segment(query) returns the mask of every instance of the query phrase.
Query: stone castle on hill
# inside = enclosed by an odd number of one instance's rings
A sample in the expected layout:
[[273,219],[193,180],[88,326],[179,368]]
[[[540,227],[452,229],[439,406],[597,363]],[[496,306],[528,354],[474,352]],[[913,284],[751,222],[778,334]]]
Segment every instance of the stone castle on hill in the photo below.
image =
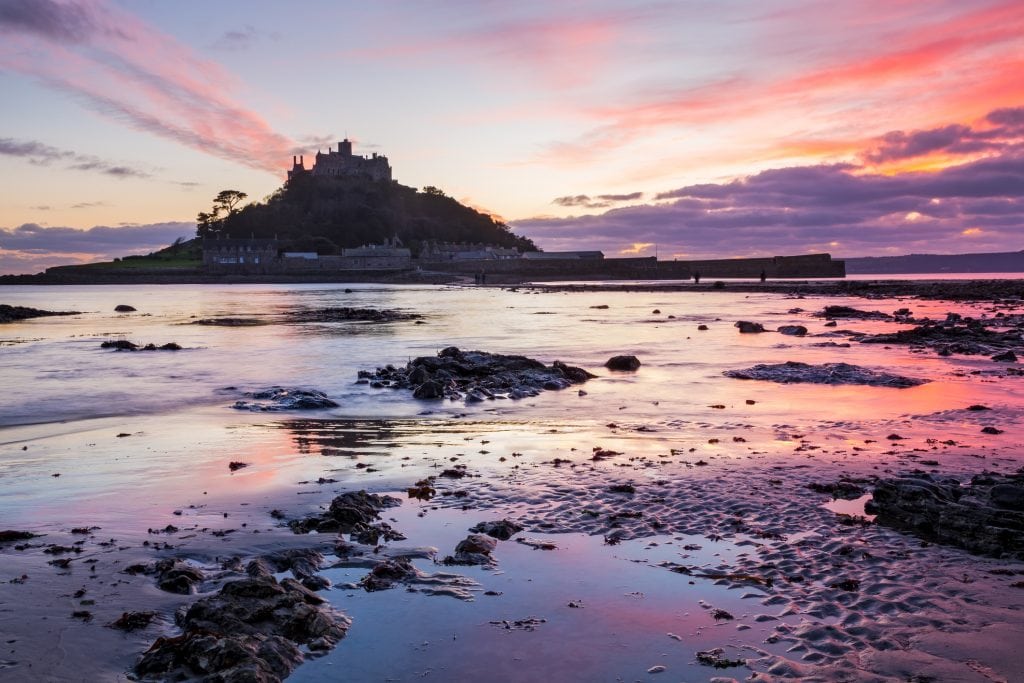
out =
[[351,141],[346,138],[338,144],[338,151],[329,150],[326,154],[320,151],[316,154],[314,164],[311,170],[305,169],[303,156],[293,157],[293,167],[288,173],[289,180],[299,174],[309,173],[315,177],[346,176],[365,176],[378,181],[383,180],[390,181],[392,177],[392,170],[387,157],[374,153],[369,157],[353,154]]

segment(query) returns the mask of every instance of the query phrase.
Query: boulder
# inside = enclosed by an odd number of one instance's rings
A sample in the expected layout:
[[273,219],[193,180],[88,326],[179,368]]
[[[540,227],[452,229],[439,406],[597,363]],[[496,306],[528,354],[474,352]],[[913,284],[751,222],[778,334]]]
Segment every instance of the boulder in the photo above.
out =
[[134,312],[138,309],[130,305],[122,304],[118,304],[120,305],[115,306],[114,311],[117,312]]
[[883,481],[877,485],[865,509],[870,514],[876,514],[876,523],[914,534],[928,541],[957,546],[974,553],[1019,560],[1024,560],[1024,474],[1013,475],[983,474],[974,477],[965,485],[955,478],[916,474]]
[[739,333],[761,333],[766,331],[762,324],[748,321],[738,321],[733,325],[739,329]]
[[778,328],[777,331],[782,334],[792,336],[803,336],[808,333],[808,329],[801,325],[783,325]]
[[618,355],[612,357],[605,362],[605,367],[614,371],[635,371],[642,365],[637,357],[632,355]]
[[918,386],[929,381],[872,370],[847,363],[829,363],[815,365],[799,362],[789,361],[781,364],[759,364],[747,369],[723,371],[724,376],[740,379],[749,379],[771,381],[784,384],[797,383],[830,384],[835,385],[848,384],[902,388]]

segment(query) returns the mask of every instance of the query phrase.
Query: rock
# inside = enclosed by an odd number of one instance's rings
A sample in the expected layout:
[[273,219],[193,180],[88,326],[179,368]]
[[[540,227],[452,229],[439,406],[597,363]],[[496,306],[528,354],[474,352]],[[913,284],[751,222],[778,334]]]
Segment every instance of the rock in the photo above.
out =
[[289,578],[279,583],[271,576],[236,580],[225,584],[218,594],[202,598],[189,607],[180,621],[182,632],[179,636],[158,638],[137,663],[133,672],[140,677],[158,677],[162,680],[202,679],[210,681],[267,683],[285,678],[305,658],[300,645],[312,650],[328,650],[345,635],[350,623],[347,617],[322,603],[321,599]]
[[1014,352],[1009,350],[1002,353],[991,356],[991,360],[999,362],[1017,362],[1018,358]]
[[190,323],[195,325],[212,326],[241,327],[256,326],[268,324],[268,321],[252,318],[226,317],[220,317],[216,318],[207,318],[195,320]]
[[762,324],[748,321],[738,321],[733,325],[740,330],[738,331],[745,334],[754,333],[761,333],[766,331]]
[[199,569],[179,560],[166,558],[156,561],[153,570],[157,575],[157,584],[160,589],[167,592],[186,595],[196,592],[196,585],[205,579],[204,573]]
[[9,530],[0,530],[0,543],[12,542],[15,541],[28,540],[37,536],[37,535],[27,531]]
[[311,531],[355,533],[368,529],[373,522],[379,519],[379,513],[384,509],[401,504],[400,500],[394,497],[368,493],[364,490],[353,492],[346,492],[333,499],[327,512],[300,520],[289,521],[289,527],[296,533],[307,533]]
[[816,317],[833,318],[864,319],[873,319],[886,320],[891,319],[891,316],[879,311],[865,311],[842,305],[831,305],[826,307],[822,310],[814,314]]
[[705,324],[701,324],[697,326],[698,331],[706,331],[710,328]]
[[137,345],[128,340],[122,340],[108,340],[101,343],[100,347],[106,349],[114,349],[120,351],[133,351],[139,348]]
[[625,484],[618,484],[612,485],[608,487],[609,492],[616,493],[635,494],[636,490],[635,486],[626,482]]
[[421,315],[394,310],[345,307],[329,307],[314,309],[303,309],[289,312],[284,316],[286,321],[292,323],[358,322],[366,322],[381,323],[422,319]]
[[986,434],[995,435],[1002,434],[1003,430],[1000,429],[993,426],[986,426],[981,429],[981,432]]
[[522,526],[514,522],[506,519],[496,521],[480,522],[469,530],[478,533],[482,533],[500,540],[508,540],[517,533],[523,530]]
[[320,410],[339,406],[336,402],[327,397],[324,393],[316,390],[292,388],[287,388],[276,386],[262,391],[252,392],[244,394],[252,401],[240,400],[236,401],[232,407],[238,410],[247,410],[257,412],[274,412],[294,410]]
[[965,409],[971,411],[987,411],[992,409],[987,406],[979,404],[972,404]]
[[358,372],[358,380],[377,388],[386,387],[411,390],[415,399],[434,400],[446,398],[480,402],[497,398],[517,399],[537,395],[544,390],[558,390],[586,381],[595,376],[585,370],[556,361],[550,366],[523,356],[504,355],[478,351],[462,351],[455,347],[447,347],[438,353],[436,357],[420,357],[408,362],[404,368],[396,368],[390,365],[372,372],[364,370]]
[[780,364],[760,364],[743,370],[729,370],[722,372],[725,376],[740,379],[753,379],[783,383],[846,384],[903,388],[918,386],[929,381],[876,371],[845,363],[829,363],[818,365],[790,361]]
[[9,323],[41,317],[56,316],[78,315],[80,313],[76,311],[56,312],[28,307],[5,305],[7,304],[0,304],[0,323]]
[[359,583],[368,592],[390,589],[396,583],[410,580],[417,577],[418,573],[411,563],[411,559],[404,557],[383,560],[376,564],[368,575],[361,579]]
[[958,546],[973,553],[1024,560],[1024,474],[1009,475],[988,474],[976,476],[966,486],[956,479],[925,474],[914,474],[879,482],[865,508],[866,512],[876,515],[876,523],[910,533],[932,542]]
[[838,480],[840,481],[829,483],[820,483],[814,482],[807,484],[807,488],[818,493],[828,494],[834,499],[853,500],[862,496],[865,492],[865,488],[859,484],[862,482],[856,482],[849,480]]
[[238,470],[249,466],[249,464],[244,462],[238,461],[231,461],[228,466],[230,471],[234,472]]
[[605,367],[614,371],[635,371],[642,365],[637,357],[632,355],[618,355],[612,357],[605,362]]
[[153,611],[143,611],[139,612],[125,612],[115,621],[107,625],[108,627],[129,632],[142,629],[149,625],[158,614]]
[[1020,484],[1004,484],[993,485],[990,491],[990,496],[993,504],[999,507],[1020,511],[1024,511],[1024,483]]
[[490,536],[482,534],[471,534],[457,544],[454,556],[446,556],[442,562],[449,565],[489,565],[495,563],[491,554],[497,545],[497,541]]
[[117,312],[134,312],[138,309],[130,305],[122,304],[118,304],[120,305],[115,306],[114,311]]
[[[965,319],[962,324],[958,320],[945,323],[935,323],[930,321],[908,330],[903,330],[893,333],[863,336],[859,339],[860,343],[897,344],[905,344],[921,348],[929,348],[935,350],[939,355],[948,356],[955,354],[968,355],[987,355],[996,360],[998,355],[1004,361],[1016,356],[1012,349],[1024,349],[1024,339],[1019,331],[989,330],[981,321]],[[997,324],[996,320],[989,323]]]
[[782,334],[792,336],[803,336],[808,333],[808,329],[801,325],[786,325],[778,327],[777,331]]
[[[413,398],[424,400],[443,399],[445,394],[445,387],[440,381],[434,380],[426,380],[413,391]],[[427,372],[422,368],[417,368],[412,374],[424,374]]]

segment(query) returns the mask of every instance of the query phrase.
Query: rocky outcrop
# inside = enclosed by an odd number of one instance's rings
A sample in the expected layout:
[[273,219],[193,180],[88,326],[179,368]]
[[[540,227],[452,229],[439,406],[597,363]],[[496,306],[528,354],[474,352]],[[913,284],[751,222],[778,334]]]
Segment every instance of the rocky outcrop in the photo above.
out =
[[961,547],[973,553],[1024,560],[1024,473],[1009,476],[990,474],[977,475],[966,486],[954,478],[915,474],[879,482],[864,510],[876,516],[876,523],[910,533],[929,541]]
[[130,312],[134,312],[138,309],[130,305],[124,304],[120,304],[115,306],[114,311],[124,313]]
[[258,565],[251,577],[226,583],[217,594],[200,599],[191,605],[179,620],[182,633],[178,636],[158,638],[135,665],[135,673],[143,680],[183,680],[272,682],[284,679],[304,658],[304,652],[319,653],[331,649],[345,634],[351,622],[347,617],[324,603],[323,599],[289,577],[279,582]]
[[733,325],[738,329],[740,333],[748,334],[761,333],[766,331],[764,327],[761,323],[746,321],[738,321]]
[[791,361],[782,364],[761,364],[745,369],[723,371],[724,376],[740,379],[749,379],[770,381],[787,384],[791,383],[838,384],[849,384],[901,388],[917,386],[929,381],[876,371],[846,363],[829,363],[817,365]]
[[485,534],[494,538],[501,540],[508,540],[517,533],[523,530],[523,527],[515,522],[505,519],[496,521],[480,522],[469,530],[473,532]]
[[246,410],[264,412],[273,412],[299,410],[320,410],[339,406],[336,402],[327,397],[324,393],[316,390],[289,388],[277,386],[265,390],[245,394],[250,400],[237,400],[232,407],[238,410]]
[[112,349],[118,351],[154,351],[158,350],[171,351],[177,351],[183,348],[177,343],[171,342],[158,346],[152,343],[144,345],[139,345],[124,339],[119,340],[110,340],[102,342],[100,347],[104,349]]
[[842,305],[829,305],[822,310],[814,314],[815,316],[830,319],[843,318],[847,319],[878,320],[889,320],[893,318],[890,315],[879,311],[866,311]]
[[446,347],[435,357],[417,357],[401,369],[390,365],[372,372],[363,370],[358,373],[359,381],[377,388],[386,387],[413,391],[414,398],[427,400],[444,398],[463,399],[470,403],[493,399],[500,396],[516,399],[539,395],[542,390],[558,390],[584,382],[595,376],[585,370],[556,361],[550,366],[524,356],[495,354],[481,351],[462,351],[455,347]]
[[492,553],[498,544],[494,537],[482,534],[471,534],[456,545],[454,555],[446,556],[441,563],[448,565],[491,565],[495,563]]
[[799,325],[783,325],[776,330],[783,335],[792,336],[807,336],[808,330],[805,326]]
[[399,499],[389,496],[368,493],[364,490],[353,492],[346,492],[334,498],[325,513],[289,522],[289,526],[295,533],[306,533],[313,531],[331,533],[344,533],[357,534],[370,531],[382,510],[402,504]]
[[[865,336],[860,339],[860,343],[875,344],[896,344],[933,349],[940,355],[947,356],[955,354],[973,355],[997,356],[1007,359],[1016,351],[1024,351],[1024,339],[1020,327],[995,320],[982,321],[971,319],[962,319],[958,316],[949,316],[946,321],[938,322],[928,321],[912,329],[889,333]],[[999,325],[1003,329],[990,329],[989,325]]]
[[39,317],[58,316],[76,315],[80,312],[74,311],[58,312],[28,307],[5,305],[7,304],[0,304],[0,323],[7,323],[20,321]]
[[612,357],[605,362],[605,367],[611,370],[618,371],[636,371],[642,365],[637,357],[633,355],[618,355]]
[[373,322],[378,323],[421,319],[422,315],[393,310],[344,307],[330,307],[315,309],[304,309],[288,312],[284,316],[287,321],[292,323],[325,322]]

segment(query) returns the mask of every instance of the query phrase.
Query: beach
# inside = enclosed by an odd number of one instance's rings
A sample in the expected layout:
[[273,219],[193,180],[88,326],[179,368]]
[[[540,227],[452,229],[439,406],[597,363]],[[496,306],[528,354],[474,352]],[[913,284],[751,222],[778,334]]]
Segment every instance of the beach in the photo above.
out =
[[[662,288],[637,286],[484,287],[357,284],[2,287],[0,303],[76,313],[0,325],[0,491],[0,527],[33,536],[0,544],[4,573],[0,578],[0,675],[16,680],[168,680],[184,670],[141,674],[134,668],[156,641],[181,635],[188,607],[220,595],[233,582],[302,582],[330,629],[293,646],[300,657],[276,671],[292,680],[687,680],[1014,681],[1023,676],[1015,649],[1024,634],[1024,558],[1009,543],[1001,557],[878,522],[865,506],[879,485],[908,475],[916,482],[1016,476],[1023,465],[1024,390],[1017,361],[991,359],[1018,348],[1024,304],[1011,280],[971,297],[956,295],[970,285],[895,287],[848,283],[854,291]],[[594,376],[518,394],[482,386],[421,400],[391,379],[449,348],[459,364],[469,350],[526,356],[551,369],[558,361]],[[361,492],[394,497],[354,528],[328,530],[338,498]],[[760,365],[766,378],[827,368],[826,383],[743,378]],[[504,519],[521,528],[502,539],[470,528]],[[127,612],[151,614],[130,630],[109,627]],[[618,355],[636,356],[640,366],[624,372],[604,365]],[[173,565],[181,592],[161,590]],[[283,393],[335,404],[280,402]],[[472,553],[459,544],[481,534]],[[741,333],[740,321],[765,331]]]

